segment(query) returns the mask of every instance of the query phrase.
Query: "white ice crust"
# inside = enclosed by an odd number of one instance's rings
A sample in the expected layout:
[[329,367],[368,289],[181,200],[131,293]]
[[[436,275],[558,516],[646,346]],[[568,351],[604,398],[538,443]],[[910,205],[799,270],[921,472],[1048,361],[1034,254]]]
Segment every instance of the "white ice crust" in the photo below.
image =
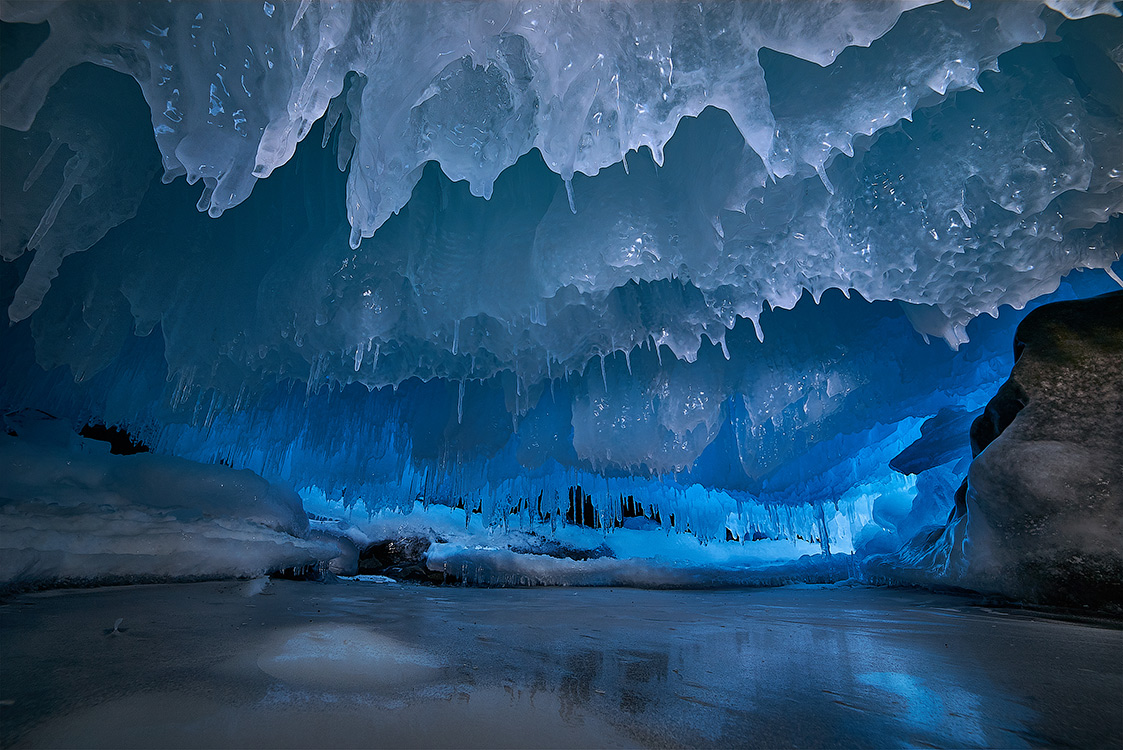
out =
[[109,454],[109,443],[80,438],[61,420],[32,421],[17,425],[18,435],[0,434],[0,564],[0,585],[25,586],[260,576],[277,569],[307,565],[332,556],[334,550],[302,538],[309,527],[299,497],[291,491],[272,485],[252,472],[202,464],[173,457],[142,454],[123,456]]
[[[50,23],[49,39],[2,84],[2,124],[26,131],[62,72],[86,61],[135,77],[147,102],[167,181],[182,175],[206,185],[198,207],[216,217],[247,199],[255,183],[288,161],[316,119],[339,128],[338,161],[349,173],[346,199],[352,249],[406,205],[427,161],[436,161],[450,179],[467,181],[473,196],[491,197],[498,175],[534,148],[566,184],[565,207],[593,211],[588,221],[546,216],[533,250],[543,258],[518,314],[497,317],[513,324],[571,290],[598,297],[630,280],[682,279],[701,289],[715,320],[699,322],[713,340],[738,316],[756,319],[763,304],[786,307],[805,289],[852,288],[871,299],[897,299],[916,306],[917,328],[960,344],[966,321],[1003,303],[1021,306],[1050,281],[1003,278],[1000,290],[948,278],[931,266],[954,266],[958,276],[990,266],[992,252],[1030,257],[1006,262],[1014,271],[1035,268],[1056,245],[1034,252],[1042,237],[1100,221],[1119,211],[1120,154],[1064,87],[1071,82],[1042,80],[1039,95],[995,94],[951,124],[946,153],[922,152],[920,169],[829,174],[831,162],[946,95],[980,87],[980,77],[1005,51],[1049,38],[1043,12],[1075,18],[1118,12],[1105,0],[927,5],[926,0],[717,3],[523,2],[278,2],[10,3],[0,6],[5,20]],[[594,176],[645,146],[662,165],[665,146],[681,121],[710,106],[727,112],[743,141],[690,166],[691,178],[656,190],[672,202],[661,225],[632,214],[626,195],[651,191],[643,178],[587,193],[573,182],[576,174]],[[899,201],[918,228],[903,250],[871,231],[862,206]],[[76,184],[97,191],[96,147],[80,144],[57,196],[64,200]],[[13,321],[31,314],[59,263],[45,263],[23,281],[33,295],[10,311]],[[989,237],[962,231],[990,219],[974,214],[994,203],[1011,214]],[[1052,281],[1074,266],[1105,266],[1104,252],[1086,252],[1050,265]],[[1067,190],[1099,196],[1053,210],[1069,216],[1058,223],[1044,208]],[[351,330],[351,357],[387,331]],[[796,65],[761,66],[762,53],[830,72],[819,77]],[[481,309],[430,326],[469,328]],[[698,331],[681,342],[668,340],[677,356],[689,356]],[[785,226],[775,226],[775,202],[794,210]],[[800,178],[816,174],[826,189],[820,197]],[[49,206],[35,235],[48,232],[52,221]],[[921,25],[892,35],[910,17]]]
[[[530,435],[572,437],[573,453],[584,466],[658,472],[684,470],[715,440],[734,402],[746,406],[740,431],[782,439],[782,413],[799,404],[813,425],[874,376],[851,354],[756,364],[728,358],[727,334],[736,323],[835,289],[902,304],[916,330],[959,347],[972,318],[1052,292],[1073,268],[1108,268],[1119,257],[1118,216],[1123,208],[1123,137],[1118,100],[1120,62],[1114,4],[1103,0],[1026,2],[626,2],[21,2],[0,3],[5,21],[50,24],[47,40],[0,84],[0,117],[7,141],[40,151],[6,162],[3,254],[12,263],[33,252],[8,313],[12,322],[30,319],[40,365],[69,365],[80,380],[110,365],[129,336],[161,330],[173,402],[207,424],[279,381],[297,381],[310,392],[355,383],[374,388],[437,378],[460,384],[457,425],[478,383],[501,381],[513,421],[525,416],[555,381],[573,377],[566,424],[529,425]],[[140,84],[165,177],[204,184],[198,208],[243,229],[227,236],[228,223],[137,229],[126,242],[95,244],[116,226],[125,231],[149,189],[141,144],[86,117],[91,92],[51,89],[67,71],[85,61],[120,71]],[[281,174],[314,123],[323,118],[323,140],[346,175],[346,218],[317,208],[329,190],[322,176]],[[302,231],[287,233],[249,196],[257,180],[293,180]],[[65,263],[93,245],[98,258],[67,280]],[[249,418],[230,443],[257,435]],[[816,342],[792,341],[792,351],[823,348]]]

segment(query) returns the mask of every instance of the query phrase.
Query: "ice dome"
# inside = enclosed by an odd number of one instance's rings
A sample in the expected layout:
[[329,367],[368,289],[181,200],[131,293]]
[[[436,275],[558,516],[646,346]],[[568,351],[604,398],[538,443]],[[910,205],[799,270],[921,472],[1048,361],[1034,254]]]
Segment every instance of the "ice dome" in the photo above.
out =
[[808,553],[887,553],[948,516],[972,458],[968,427],[1011,372],[1013,331],[1031,307],[1118,290],[1123,202],[1123,20],[1108,0],[699,2],[28,2],[2,2],[0,297],[11,325],[0,335],[0,405],[7,414],[37,408],[72,424],[121,428],[159,454],[251,471],[302,496],[306,509],[326,516],[459,509],[464,525],[557,531],[568,524],[616,534],[617,557],[645,555],[621,541],[625,531],[686,530],[724,565],[720,546],[791,541],[789,559]]

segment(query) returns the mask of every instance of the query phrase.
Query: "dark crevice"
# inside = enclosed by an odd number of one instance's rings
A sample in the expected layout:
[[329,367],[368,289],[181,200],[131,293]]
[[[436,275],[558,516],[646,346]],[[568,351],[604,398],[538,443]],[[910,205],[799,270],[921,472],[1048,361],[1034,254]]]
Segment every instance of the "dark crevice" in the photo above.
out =
[[111,445],[110,453],[116,455],[131,455],[148,452],[150,448],[140,440],[135,438],[122,428],[94,423],[89,423],[78,432],[82,437],[107,442]]

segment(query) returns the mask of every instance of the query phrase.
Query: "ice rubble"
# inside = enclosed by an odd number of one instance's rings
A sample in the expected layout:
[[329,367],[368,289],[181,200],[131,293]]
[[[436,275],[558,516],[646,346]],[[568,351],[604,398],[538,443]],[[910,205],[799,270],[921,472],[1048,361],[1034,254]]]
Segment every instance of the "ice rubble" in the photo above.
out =
[[[750,544],[704,544],[695,536],[625,526],[609,534],[580,525],[558,526],[547,536],[530,529],[503,529],[485,524],[481,516],[438,505],[425,507],[418,503],[406,514],[384,511],[367,516],[352,516],[350,521],[316,515],[313,525],[356,539],[366,548],[372,540],[392,540],[403,548],[403,561],[421,565],[445,582],[485,586],[624,586],[650,588],[707,588],[742,585],[772,585],[811,580],[831,582],[850,577],[856,569],[846,555],[822,557],[820,544],[801,538],[763,539]],[[306,508],[338,514],[339,508],[312,492],[305,497]],[[394,582],[394,578],[377,577],[380,582]]]
[[[688,530],[702,541],[802,539],[824,551],[884,551],[948,513],[963,464],[952,431],[936,440],[941,409],[980,409],[1008,370],[1008,339],[1026,302],[1053,292],[1073,268],[1105,269],[1064,284],[1054,299],[1102,292],[1117,284],[1123,180],[1121,21],[1112,2],[576,3],[2,3],[0,18],[51,26],[39,47],[5,25],[5,46],[22,59],[0,79],[2,300],[15,327],[1,333],[0,407],[31,406],[129,428],[163,453],[242,467],[353,509],[411,509],[417,500],[460,508],[495,525],[588,523],[604,530],[629,524]],[[923,345],[914,332],[945,339],[952,348]],[[574,490],[590,504],[575,515]],[[162,161],[165,186],[150,179]]]

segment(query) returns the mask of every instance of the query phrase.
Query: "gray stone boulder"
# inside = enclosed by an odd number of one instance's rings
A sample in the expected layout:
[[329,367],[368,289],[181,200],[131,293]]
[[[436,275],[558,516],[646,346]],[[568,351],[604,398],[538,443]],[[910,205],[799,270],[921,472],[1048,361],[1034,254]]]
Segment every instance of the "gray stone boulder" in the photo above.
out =
[[1032,311],[1017,328],[1014,345],[1015,363],[1009,377],[970,428],[972,459],[967,477],[955,495],[955,506],[945,525],[925,528],[894,554],[872,556],[864,565],[865,576],[875,581],[955,585],[1040,604],[1123,611],[1123,291],[1093,298],[1049,304]]
[[1119,606],[1123,601],[1123,291],[1090,299],[1050,304],[1031,312],[1018,327],[1015,339],[1015,363],[1010,376],[972,426],[971,438],[974,457],[956,513],[966,513],[969,546],[967,576],[977,587],[994,588],[1017,598],[1064,605]]

